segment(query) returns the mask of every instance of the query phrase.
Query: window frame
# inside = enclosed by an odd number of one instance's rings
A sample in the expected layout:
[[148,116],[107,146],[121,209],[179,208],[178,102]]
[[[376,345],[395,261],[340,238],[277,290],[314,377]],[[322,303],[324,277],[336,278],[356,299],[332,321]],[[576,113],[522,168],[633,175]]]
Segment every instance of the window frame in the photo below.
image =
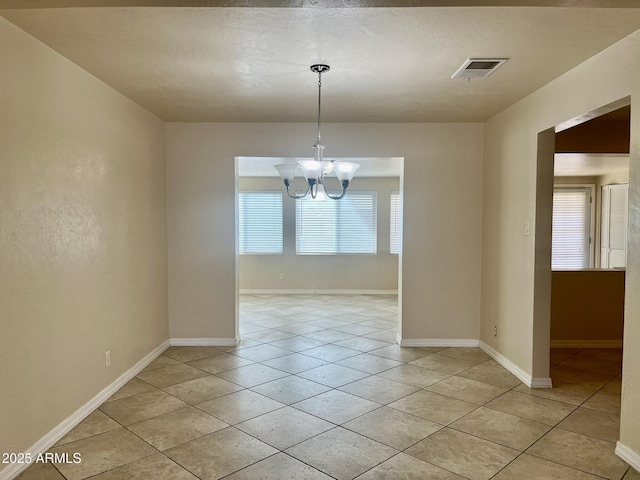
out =
[[[595,196],[596,192],[596,185],[594,184],[581,183],[569,184],[561,183],[555,184],[553,186],[554,194],[556,189],[583,189],[587,190],[590,203],[588,207],[588,221],[587,232],[589,240],[587,252],[588,252],[588,259],[587,266],[582,268],[593,268],[595,259],[595,236],[596,214],[595,210],[596,202]],[[555,270],[565,270],[565,268],[555,268]],[[552,257],[551,259],[553,263],[553,249],[551,253]],[[552,202],[552,217],[553,215],[553,200]],[[552,231],[552,246],[553,244],[553,229]],[[552,271],[554,268],[552,262]]]

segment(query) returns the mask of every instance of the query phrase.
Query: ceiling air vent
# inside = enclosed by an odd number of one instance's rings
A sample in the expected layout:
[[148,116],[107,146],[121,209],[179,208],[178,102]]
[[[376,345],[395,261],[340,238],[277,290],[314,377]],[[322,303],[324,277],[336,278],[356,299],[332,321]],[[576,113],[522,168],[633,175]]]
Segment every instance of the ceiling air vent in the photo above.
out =
[[496,70],[508,60],[508,58],[471,58],[466,60],[460,68],[453,74],[451,78],[465,78],[469,79],[480,78],[485,78],[492,74]]

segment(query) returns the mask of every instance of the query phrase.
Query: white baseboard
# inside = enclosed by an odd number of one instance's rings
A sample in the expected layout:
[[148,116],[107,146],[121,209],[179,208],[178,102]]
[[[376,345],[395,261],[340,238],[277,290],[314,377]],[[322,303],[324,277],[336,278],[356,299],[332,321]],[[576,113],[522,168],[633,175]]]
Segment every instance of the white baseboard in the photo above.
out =
[[480,342],[476,339],[403,339],[398,335],[396,338],[398,345],[402,347],[478,347]]
[[536,388],[552,388],[552,379],[548,377],[532,377],[531,382],[528,386],[533,389]]
[[[124,385],[134,377],[162,353],[169,345],[169,340],[162,343],[125,372],[113,382],[102,390],[88,402],[81,407],[44,436],[28,449],[24,451],[31,453],[34,459],[38,454],[46,452],[64,436]],[[28,464],[10,464],[9,466],[0,471],[0,480],[9,480],[14,478],[29,466]]]
[[226,346],[226,347],[239,345],[240,340],[239,336],[238,338],[171,338],[168,345],[173,346]]
[[623,340],[550,340],[550,348],[623,348]]
[[636,471],[640,472],[640,454],[634,451],[620,442],[619,440],[616,444],[615,454],[631,466]]
[[266,294],[279,295],[287,295],[291,294],[302,295],[398,295],[398,290],[365,290],[333,289],[240,289],[239,294],[254,295]]
[[520,380],[527,386],[530,388],[552,388],[552,383],[551,378],[534,378],[501,354],[490,346],[480,340],[479,347],[506,369]]

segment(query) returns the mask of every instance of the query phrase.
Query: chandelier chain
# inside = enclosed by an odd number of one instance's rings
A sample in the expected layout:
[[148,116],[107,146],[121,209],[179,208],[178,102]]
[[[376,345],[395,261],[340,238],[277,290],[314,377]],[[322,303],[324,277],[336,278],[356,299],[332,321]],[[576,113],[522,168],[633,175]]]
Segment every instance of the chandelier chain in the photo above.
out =
[[321,75],[322,77],[322,71],[321,68],[318,72],[318,91],[319,89],[318,98],[318,115],[317,122],[318,126],[317,131],[317,136],[318,142],[320,145],[321,141],[321,129],[320,131],[321,125],[321,96],[322,80]]

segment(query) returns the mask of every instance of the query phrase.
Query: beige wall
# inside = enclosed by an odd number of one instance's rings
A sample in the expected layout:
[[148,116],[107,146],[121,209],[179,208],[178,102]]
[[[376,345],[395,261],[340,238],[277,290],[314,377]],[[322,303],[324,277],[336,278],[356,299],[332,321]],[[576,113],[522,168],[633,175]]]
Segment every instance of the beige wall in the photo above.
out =
[[571,184],[591,184],[595,185],[599,177],[589,176],[563,176],[559,177],[554,177],[554,185]]
[[[163,122],[1,18],[0,23],[0,229],[0,452],[23,452],[162,342],[167,339],[166,201]],[[105,369],[105,351],[111,350],[112,366]]]
[[[370,178],[356,177],[350,186],[349,191],[363,190],[376,192],[377,206],[377,255],[296,255],[295,238],[296,233],[295,214],[295,201],[286,196],[281,177],[239,177],[239,190],[270,190],[283,192],[283,255],[241,255],[239,260],[240,276],[240,289],[343,290],[398,290],[398,255],[389,254],[390,232],[390,192],[399,190],[399,178]],[[280,273],[285,273],[285,280],[280,280]]]
[[629,181],[629,214],[627,256],[624,336],[622,401],[620,442],[635,453],[636,459],[640,458],[640,393],[640,293],[640,234],[640,40],[636,35],[630,67],[634,74],[632,84],[630,166]]
[[[403,292],[402,312],[404,323],[403,337],[410,339],[435,338],[479,338],[482,141],[482,126],[475,124],[327,124],[322,126],[327,157],[404,157],[404,250],[400,257]],[[168,123],[167,128],[168,214],[169,230],[169,291],[170,335],[174,337],[232,338],[235,333],[234,321],[236,314],[235,288],[236,258],[235,252],[234,161],[235,156],[260,156],[283,157],[309,156],[314,138],[314,126],[310,124],[264,124]]]
[[606,185],[626,183],[630,182],[629,181],[629,171],[618,171],[598,177],[598,186],[600,187]]
[[[631,95],[633,85],[636,89],[632,98],[632,110],[635,120],[632,124],[631,184],[638,176],[640,125],[640,92],[639,37],[636,33],[577,67],[489,120],[485,125],[482,304],[481,339],[534,377],[548,377],[548,353],[549,323],[539,318],[534,323],[534,269],[536,254],[544,256],[549,247],[550,238],[536,246],[534,241],[535,235],[525,236],[523,223],[536,217],[537,134],[554,125]],[[625,321],[625,359],[623,387],[622,441],[640,453],[640,413],[634,406],[640,403],[640,323],[640,254],[638,247],[640,208],[640,179],[631,189],[630,210],[636,213],[634,225],[630,229],[629,265],[627,273]],[[493,327],[498,324],[498,338],[493,337]]]

